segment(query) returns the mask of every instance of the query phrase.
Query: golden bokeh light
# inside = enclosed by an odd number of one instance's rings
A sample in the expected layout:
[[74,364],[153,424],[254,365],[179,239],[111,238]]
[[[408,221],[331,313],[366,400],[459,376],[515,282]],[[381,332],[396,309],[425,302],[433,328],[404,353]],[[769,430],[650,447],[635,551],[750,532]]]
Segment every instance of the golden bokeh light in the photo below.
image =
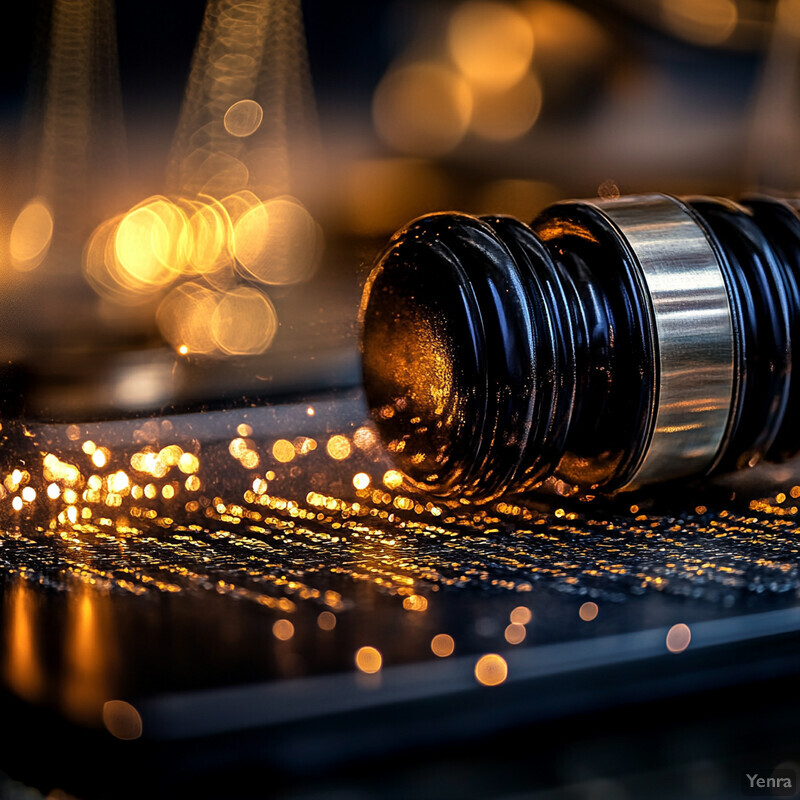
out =
[[273,634],[279,641],[287,641],[294,636],[295,629],[293,623],[286,619],[279,619],[273,624],[272,629]]
[[236,258],[246,275],[262,283],[276,285],[292,284],[308,279],[315,268],[320,249],[320,230],[313,218],[300,202],[289,196],[275,198],[253,206],[237,218],[233,232],[233,248]]
[[320,629],[326,631],[330,631],[334,629],[337,621],[335,615],[329,611],[322,611],[317,618],[317,624]]
[[373,674],[379,672],[382,666],[382,658],[381,654],[376,648],[369,646],[363,646],[357,652],[355,658],[356,665],[359,670],[367,674]]
[[230,220],[226,208],[211,198],[207,198],[208,202],[197,203],[184,232],[188,238],[186,249],[190,265],[198,274],[204,274],[219,270],[232,260],[228,250],[228,244],[230,237]]
[[147,291],[135,291],[119,277],[115,252],[115,236],[118,226],[125,215],[120,215],[105,221],[94,230],[84,248],[82,263],[84,276],[89,284],[99,296],[106,300],[123,305],[132,305],[144,302],[151,298],[152,293]]
[[431,649],[435,656],[442,658],[450,656],[454,652],[455,646],[453,637],[447,634],[442,633],[434,636],[431,641]]
[[734,0],[662,0],[660,8],[663,21],[675,34],[692,42],[703,45],[717,45],[726,41],[736,28],[738,21],[738,9]]
[[613,46],[609,33],[595,17],[571,3],[560,0],[529,0],[519,7],[529,20],[533,30],[535,45],[535,62],[537,69],[547,74],[546,85],[554,87],[554,95],[570,96],[572,81],[580,81],[598,70],[604,58],[612,54]]
[[382,480],[385,486],[390,489],[395,489],[400,487],[403,482],[403,474],[396,470],[389,470],[384,473]]
[[677,654],[686,650],[691,642],[691,631],[688,625],[682,623],[678,623],[670,628],[666,637],[666,646],[669,652]]
[[369,487],[371,480],[370,476],[363,472],[359,472],[354,475],[352,482],[354,487],[358,490],[363,490]]
[[206,287],[194,282],[189,282],[180,285],[171,290],[161,302],[156,313],[156,320],[162,335],[176,350],[185,348],[185,353],[204,354],[213,352],[216,347],[210,328],[210,321],[217,307],[219,294]]
[[538,79],[529,72],[511,87],[500,90],[477,91],[474,96],[474,107],[469,129],[482,138],[493,141],[509,141],[521,137],[531,129],[538,118],[542,105],[542,93]]
[[526,629],[524,624],[512,622],[505,628],[504,637],[509,644],[516,645],[522,643],[526,636]]
[[211,318],[211,332],[215,343],[222,352],[231,355],[249,355],[264,352],[270,345],[277,331],[277,316],[274,306],[267,296],[253,287],[241,286],[224,294],[217,305]]
[[182,473],[189,475],[196,473],[199,469],[199,460],[196,455],[189,453],[182,453],[179,458],[177,465]]
[[598,606],[596,603],[589,601],[582,604],[579,609],[579,615],[580,619],[586,622],[593,621],[597,616],[599,611]]
[[399,151],[413,155],[432,156],[442,155],[454,149],[462,140],[467,130],[471,116],[473,102],[471,89],[463,77],[445,64],[429,61],[417,62],[390,70],[377,87],[373,100],[373,120],[377,132],[388,145]]
[[9,242],[9,253],[12,266],[17,270],[23,272],[32,270],[41,264],[47,254],[52,240],[54,225],[53,217],[50,208],[42,198],[34,198],[27,203],[19,213],[12,227]]
[[243,138],[252,135],[261,125],[263,118],[263,109],[259,103],[251,99],[244,99],[232,104],[225,113],[223,120],[224,127],[229,134],[238,138]]
[[527,606],[519,606],[514,608],[510,614],[510,622],[515,624],[526,625],[532,620],[532,612]]
[[138,290],[167,285],[184,269],[188,261],[186,249],[186,218],[182,210],[166,198],[155,197],[147,200],[127,213],[117,226],[114,241],[114,251],[122,282],[130,289]]
[[421,595],[413,594],[415,595],[410,595],[404,598],[403,603],[403,608],[408,611],[423,612],[427,611],[428,605],[428,599]]
[[294,446],[290,441],[283,439],[279,439],[273,444],[272,451],[273,457],[278,461],[282,463],[287,463],[291,461],[295,458],[296,452]]
[[474,672],[478,682],[486,686],[495,686],[501,684],[506,680],[508,673],[507,663],[503,657],[497,654],[486,654],[477,661]]
[[329,456],[335,460],[343,460],[348,458],[351,453],[351,445],[349,440],[343,435],[338,434],[331,437],[328,441],[326,446],[326,450]]
[[143,727],[141,716],[134,706],[124,701],[118,700],[112,700],[104,703],[102,713],[104,725],[111,735],[121,740],[133,740],[138,738],[142,735]]
[[448,30],[448,45],[451,57],[460,70],[474,85],[500,89],[509,87],[521,79],[530,66],[534,49],[534,38],[533,31],[527,18],[510,4],[498,2],[470,2],[459,4],[451,18]]

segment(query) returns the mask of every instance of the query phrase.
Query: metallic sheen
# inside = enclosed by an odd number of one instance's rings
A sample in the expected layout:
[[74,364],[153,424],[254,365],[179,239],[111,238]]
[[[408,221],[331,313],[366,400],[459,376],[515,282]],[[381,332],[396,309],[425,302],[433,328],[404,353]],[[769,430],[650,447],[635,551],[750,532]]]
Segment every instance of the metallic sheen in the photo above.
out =
[[731,309],[723,275],[716,256],[706,236],[689,211],[679,200],[665,195],[653,194],[589,203],[598,209],[617,227],[640,268],[643,285],[650,300],[656,345],[656,377],[658,388],[652,434],[637,468],[624,488],[702,473],[710,467],[722,443],[731,407],[733,394],[735,346]]

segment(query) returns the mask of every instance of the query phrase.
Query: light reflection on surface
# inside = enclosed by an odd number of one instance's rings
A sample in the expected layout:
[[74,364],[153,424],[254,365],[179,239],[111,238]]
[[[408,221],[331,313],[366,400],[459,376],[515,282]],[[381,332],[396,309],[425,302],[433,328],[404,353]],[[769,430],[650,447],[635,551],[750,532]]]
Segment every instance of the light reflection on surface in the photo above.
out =
[[42,656],[37,645],[37,596],[34,589],[22,579],[13,584],[6,609],[5,629],[8,643],[4,673],[7,683],[16,694],[32,703],[41,700],[45,690],[45,681],[41,661]]
[[[487,506],[425,500],[389,486],[387,457],[364,424],[360,402],[352,401],[350,417],[342,418],[342,402],[315,402],[312,418],[307,403],[117,423],[19,428],[20,439],[6,441],[0,498],[0,571],[8,582],[3,663],[7,684],[26,699],[41,698],[45,680],[37,631],[42,586],[64,601],[66,623],[57,635],[64,655],[57,697],[65,713],[85,724],[100,725],[105,702],[125,695],[115,683],[135,653],[122,657],[114,630],[115,605],[128,598],[153,617],[148,630],[159,631],[157,598],[225,603],[227,621],[250,608],[256,630],[271,632],[269,646],[245,624],[240,635],[260,648],[284,647],[271,669],[292,675],[319,656],[317,637],[331,637],[329,669],[377,671],[409,659],[443,658],[456,651],[476,664],[477,681],[484,686],[506,681],[504,649],[535,647],[546,633],[594,636],[626,600],[647,592],[680,597],[700,591],[706,608],[727,607],[752,594],[790,597],[800,580],[792,554],[796,554],[796,474],[787,472],[773,495],[723,504],[713,516],[695,501],[676,517],[641,508],[646,502],[600,509],[589,503],[556,508],[506,500]],[[687,648],[692,634],[684,622],[671,628],[665,643],[673,653]],[[398,610],[392,625],[365,636],[365,619],[383,619],[378,610]],[[350,448],[344,460],[322,445],[338,437]],[[563,596],[567,613],[548,620],[548,605]],[[584,626],[597,617],[597,602],[584,600],[587,594],[605,602],[602,621]],[[466,624],[480,614],[489,615],[490,626]],[[21,442],[33,448],[16,464],[12,452],[23,453]],[[16,427],[9,422],[1,432],[11,437]]]
[[111,619],[108,598],[84,585],[78,584],[69,595],[65,636],[65,660],[62,683],[62,708],[71,719],[86,724],[98,725],[103,712],[103,705],[108,697],[108,678],[114,671],[114,666],[111,662],[115,650],[111,642]]

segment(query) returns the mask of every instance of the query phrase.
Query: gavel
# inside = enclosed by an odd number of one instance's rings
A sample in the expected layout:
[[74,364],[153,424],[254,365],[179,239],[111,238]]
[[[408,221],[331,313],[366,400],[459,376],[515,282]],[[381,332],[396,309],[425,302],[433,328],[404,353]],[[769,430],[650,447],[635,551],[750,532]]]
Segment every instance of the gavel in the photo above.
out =
[[527,492],[552,477],[582,492],[614,493],[651,484],[755,466],[760,460],[783,461],[800,451],[800,370],[792,371],[792,341],[800,342],[800,201],[755,196],[738,203],[723,199],[648,194],[621,198],[566,201],[548,207],[528,225],[512,217],[438,213],[415,219],[396,233],[379,256],[365,286],[360,312],[364,384],[371,412],[382,439],[411,486],[430,495],[488,500],[508,492]]

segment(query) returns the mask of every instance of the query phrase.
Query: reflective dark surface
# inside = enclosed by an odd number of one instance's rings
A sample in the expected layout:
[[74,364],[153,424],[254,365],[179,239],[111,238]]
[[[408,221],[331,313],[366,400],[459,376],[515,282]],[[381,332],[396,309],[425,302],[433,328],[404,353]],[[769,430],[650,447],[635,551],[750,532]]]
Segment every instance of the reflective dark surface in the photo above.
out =
[[[521,726],[562,725],[575,714],[638,703],[750,685],[796,672],[795,633],[800,627],[797,527],[800,469],[792,465],[750,472],[737,481],[615,501],[580,502],[555,496],[506,500],[480,507],[409,496],[380,448],[359,390],[274,406],[78,426],[6,424],[0,550],[4,635],[1,648],[6,719],[19,736],[7,745],[0,768],[46,789],[57,787],[84,796],[179,795],[183,785],[201,796],[220,780],[233,791],[237,774],[264,768],[287,797],[308,779],[377,757],[397,769],[412,769],[418,751],[442,753],[457,742],[495,757],[492,742]],[[80,755],[88,747],[100,759],[88,765]]]

